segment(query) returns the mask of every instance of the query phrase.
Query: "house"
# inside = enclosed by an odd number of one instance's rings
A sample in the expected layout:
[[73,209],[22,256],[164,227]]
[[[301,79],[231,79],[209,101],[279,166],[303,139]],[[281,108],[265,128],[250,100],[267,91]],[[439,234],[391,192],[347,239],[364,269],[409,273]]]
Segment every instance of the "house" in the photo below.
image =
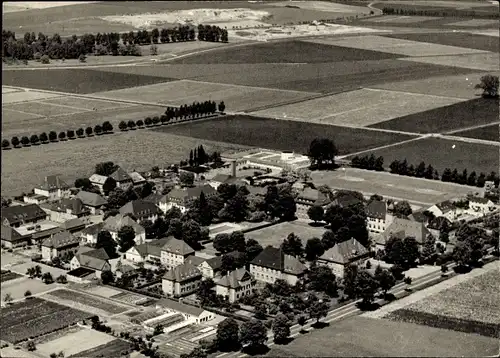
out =
[[22,225],[35,223],[46,220],[48,217],[47,213],[37,204],[29,204],[27,205],[18,205],[6,207],[1,209],[2,224],[13,227],[18,227]]
[[116,183],[116,187],[119,188],[123,189],[125,191],[131,187],[133,186],[133,181],[129,174],[120,167],[119,167],[108,177],[113,179]]
[[165,273],[162,279],[162,291],[169,296],[180,297],[186,296],[196,292],[202,280],[202,273],[195,266],[189,263],[185,263],[174,267]]
[[140,173],[136,172],[131,172],[133,173],[129,173],[129,175],[132,180],[132,182],[134,186],[138,186],[143,184],[146,183],[146,180]]
[[42,259],[50,261],[55,257],[60,257],[66,254],[70,253],[74,255],[77,252],[80,245],[80,239],[77,237],[66,231],[62,231],[44,240],[41,247],[42,251]]
[[103,210],[107,207],[107,200],[100,195],[95,193],[84,191],[80,191],[75,197],[80,200],[85,208],[89,209],[92,215],[98,215],[103,214]]
[[216,294],[221,295],[227,298],[230,303],[233,303],[242,297],[247,296],[253,293],[256,284],[256,280],[252,276],[245,268],[240,268],[231,272],[226,275],[215,281],[216,287]]
[[91,214],[90,210],[85,207],[80,199],[76,198],[65,198],[56,202],[50,203],[44,203],[39,206],[48,214],[51,221],[61,223],[71,219],[87,217]]
[[436,217],[444,217],[453,222],[456,219],[457,215],[457,209],[454,204],[454,203],[448,200],[441,202],[434,205],[427,209],[427,211],[431,213]]
[[166,299],[161,299],[156,302],[156,307],[159,308],[166,309],[170,311],[174,311],[182,314],[186,320],[190,321],[197,324],[203,323],[213,319],[216,317],[214,313],[204,310],[203,308],[185,304],[180,301],[176,301],[171,299],[165,298]]
[[413,221],[406,219],[398,218],[394,218],[393,222],[389,225],[382,235],[380,235],[376,243],[376,249],[380,250],[384,248],[386,243],[390,238],[394,236],[402,238],[409,237],[413,237],[419,244],[423,243],[427,236],[431,234],[429,230],[426,227],[424,223]]
[[[201,271],[204,278],[209,278],[214,279],[220,271],[222,263],[222,256],[216,256],[209,259],[205,260],[197,265],[198,269]],[[236,258],[234,259],[238,259],[241,257],[242,253],[236,251],[225,254]]]
[[172,237],[161,247],[161,264],[168,269],[175,267],[184,263],[186,258],[192,255],[196,252],[187,244],[183,241]]
[[340,193],[337,193],[336,197],[333,201],[333,205],[337,205],[343,208],[353,205],[363,203],[363,201],[353,194],[349,192],[344,192]]
[[205,185],[188,188],[175,188],[171,190],[168,194],[164,196],[160,202],[159,206],[161,210],[165,213],[170,209],[174,207],[178,207],[182,213],[186,212],[189,203],[198,198],[201,194],[203,192],[206,198],[208,198],[216,194],[216,190],[211,186],[205,183]]
[[393,217],[387,213],[387,205],[385,201],[373,200],[367,205],[365,210],[367,219],[367,230],[372,233],[383,233],[390,222],[392,222]]
[[100,190],[101,193],[104,193],[106,188],[107,190],[109,186],[113,186],[109,183],[113,181],[109,177],[97,174],[93,174],[89,179],[92,185],[96,187]]
[[104,226],[104,222],[102,222],[87,227],[81,231],[80,236],[82,240],[82,242],[90,245],[98,243],[97,242],[97,237],[99,233],[103,230]]
[[469,208],[468,210],[470,214],[475,215],[485,215],[489,213],[494,211],[496,208],[494,204],[490,199],[479,197],[470,197],[469,200]]
[[409,220],[419,222],[426,224],[428,220],[428,217],[423,213],[426,211],[422,210],[417,210],[419,211],[415,211],[411,214],[408,217]]
[[31,235],[22,235],[15,229],[9,226],[1,224],[1,243],[2,247],[6,247],[8,249],[12,249],[17,247],[21,247],[30,244],[31,240],[30,239]]
[[296,217],[308,218],[307,212],[311,206],[321,206],[325,211],[332,202],[328,196],[316,189],[306,187],[300,192],[298,194],[295,200],[296,202]]
[[229,174],[220,174],[222,173],[215,175],[213,178],[209,180],[209,185],[213,187],[216,191],[221,184],[234,184],[238,186],[244,186],[248,184],[249,184],[246,179],[237,178],[235,173],[231,175]]
[[273,283],[278,279],[283,279],[293,286],[296,284],[299,278],[303,276],[306,270],[306,266],[293,256],[285,254],[281,249],[270,246],[268,246],[250,262],[250,273],[256,280],[269,283]]
[[153,222],[157,219],[160,213],[160,209],[153,203],[149,201],[143,200],[134,200],[129,202],[123,206],[119,209],[120,214],[125,215],[129,214],[138,220],[141,221],[149,220]]
[[155,205],[159,206],[160,203],[162,198],[165,196],[160,194],[154,193],[153,193],[151,194],[143,199],[143,200],[154,203]]
[[112,236],[115,240],[118,240],[118,234],[121,228],[125,226],[130,226],[134,229],[135,235],[134,241],[137,246],[144,243],[146,239],[146,233],[144,228],[130,217],[119,214],[118,215],[109,217],[104,221],[103,230],[109,231]]
[[57,175],[52,175],[44,178],[44,180],[41,184],[34,188],[34,194],[41,195],[46,197],[50,200],[56,200],[69,197],[71,193],[70,190],[70,186],[66,183]]
[[166,244],[170,240],[170,236],[162,239],[155,240],[135,246],[129,249],[125,254],[126,259],[136,263],[147,261],[151,261],[159,264],[161,261],[161,252],[162,246]]
[[81,231],[85,228],[86,224],[83,220],[79,218],[75,218],[64,222],[59,225],[60,228],[69,232],[74,233]]
[[30,204],[40,204],[45,203],[49,201],[49,198],[43,195],[41,195],[33,193],[29,193],[24,196],[23,199],[24,202]]
[[369,252],[361,243],[352,237],[351,239],[336,244],[322,255],[318,260],[318,265],[323,265],[329,267],[336,276],[342,278],[344,275],[345,268],[349,265],[362,265],[369,257]]
[[108,261],[109,257],[106,252],[103,248],[95,249],[85,246],[81,246],[73,258],[70,262],[71,271],[81,267],[94,271],[97,278],[101,277],[102,272],[111,270],[111,267]]

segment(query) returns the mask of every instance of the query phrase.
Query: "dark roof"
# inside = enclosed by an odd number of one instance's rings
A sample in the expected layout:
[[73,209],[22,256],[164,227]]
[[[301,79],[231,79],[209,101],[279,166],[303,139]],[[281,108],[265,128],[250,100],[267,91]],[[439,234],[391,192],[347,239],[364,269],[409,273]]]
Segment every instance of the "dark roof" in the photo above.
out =
[[[222,264],[222,256],[216,256],[206,260],[205,260],[210,267],[215,271],[219,271]],[[225,254],[233,257],[236,259],[240,258],[240,256],[244,254],[237,251],[235,251]]]
[[76,196],[76,198],[80,199],[83,204],[84,205],[94,207],[99,207],[107,204],[107,201],[100,195],[95,193],[84,191],[80,191]]
[[67,274],[73,276],[81,278],[89,275],[94,273],[96,271],[83,267],[79,267],[75,269],[67,272]]
[[116,171],[112,173],[109,177],[110,177],[116,181],[116,182],[131,181],[132,179],[127,172],[126,172],[120,167],[118,167]]
[[128,174],[134,183],[138,183],[145,182],[146,180],[140,173],[136,172],[131,172],[133,173]]
[[174,201],[181,202],[186,202],[190,200],[198,198],[202,192],[206,195],[204,196],[209,196],[215,194],[216,190],[212,186],[205,184],[206,185],[192,187],[190,188],[185,188],[181,189],[177,188],[172,189],[162,200],[162,202]]
[[197,266],[201,264],[206,261],[207,261],[207,259],[193,255],[192,255],[188,257],[183,261],[186,263],[192,264],[193,266]]
[[97,270],[102,270],[103,266],[106,264],[109,257],[106,252],[103,248],[95,249],[90,248],[86,247],[81,247],[79,251],[78,251],[76,255],[79,262],[81,266],[92,269]]
[[157,300],[156,305],[166,308],[168,308],[181,313],[185,313],[194,316],[198,317],[199,316],[205,311],[203,308],[189,305],[181,302],[178,302],[174,300],[166,298]]
[[59,175],[52,175],[44,178],[44,181],[37,187],[38,189],[47,190],[47,191],[59,189],[66,190],[70,188],[70,186],[62,180],[61,179]]
[[163,195],[155,193],[153,193],[151,194],[145,198],[143,199],[146,201],[154,203],[155,205],[159,204],[161,200],[163,197]]
[[388,240],[390,236],[398,235],[400,238],[403,232],[405,237],[414,237],[418,243],[422,244],[428,234],[430,234],[429,230],[425,227],[424,223],[408,220],[409,219],[394,218],[394,220],[384,232],[384,236],[385,240]]
[[118,232],[122,227],[127,226],[131,226],[134,230],[136,234],[145,232],[145,229],[139,224],[130,217],[131,216],[120,214],[116,214],[118,215],[108,217],[104,222],[103,229],[115,232]]
[[437,207],[444,213],[445,213],[454,209],[455,207],[455,206],[451,201],[447,200],[436,204]]
[[48,237],[51,235],[53,235],[63,231],[63,229],[59,227],[55,227],[47,230],[34,232],[31,236],[32,239],[35,240],[43,238]]
[[30,221],[32,220],[46,218],[47,214],[39,205],[35,204],[29,204],[27,205],[16,205],[5,208],[2,208],[1,213],[2,221],[7,219],[10,225],[17,223],[20,223],[24,221]]
[[337,197],[334,201],[336,205],[338,205],[342,207],[346,207],[348,206],[357,204],[363,202],[353,195],[348,193],[347,193]]
[[124,215],[127,214],[133,214],[137,219],[141,218],[146,217],[160,213],[160,209],[153,203],[149,201],[143,200],[134,200],[122,206],[119,210],[120,214]]
[[182,240],[179,240],[173,237],[169,237],[171,238],[162,246],[161,251],[165,251],[171,253],[173,253],[186,256],[187,255],[194,254],[195,250],[193,249],[186,243]]
[[324,253],[320,258],[320,260],[343,264],[347,264],[359,258],[367,256],[369,252],[364,246],[355,239],[351,238],[350,240],[344,241],[336,244],[331,248]]
[[385,219],[386,217],[387,209],[386,202],[384,201],[373,200],[367,205],[366,209],[366,213],[367,217],[370,217],[380,219]]
[[78,218],[74,218],[66,221],[65,222],[60,224],[59,226],[64,229],[67,230],[72,230],[81,229],[85,228],[86,224],[85,222]]
[[440,216],[433,219],[428,223],[428,228],[437,230],[448,229],[452,227],[452,222],[444,216]]
[[408,218],[409,220],[418,222],[422,223],[426,223],[428,219],[424,214],[424,211],[416,211],[409,215]]
[[312,205],[324,206],[330,204],[331,202],[330,198],[319,190],[306,187],[303,191],[298,194],[296,201],[301,204]]
[[189,280],[196,278],[200,278],[201,280],[202,275],[200,270],[193,265],[189,263],[185,263],[175,267],[168,271],[164,274],[163,279],[164,279],[176,282],[181,282]]
[[71,246],[75,246],[79,244],[80,240],[76,237],[67,231],[63,231],[53,235],[49,238],[45,239],[41,245],[53,249],[53,248],[57,249],[66,247]]
[[64,198],[57,202],[51,203],[45,203],[40,205],[49,210],[53,211],[62,212],[66,212],[67,210],[71,210],[71,214],[76,215],[84,214],[85,213],[89,213],[89,209],[85,208],[81,199],[75,198]]
[[25,239],[22,235],[13,228],[10,227],[2,224],[1,227],[1,240],[12,242],[20,241]]
[[104,222],[102,222],[86,227],[82,232],[82,234],[95,235],[96,235],[101,231],[102,231],[104,226]]
[[258,255],[250,263],[257,266],[265,267],[277,270],[296,275],[302,274],[306,269],[305,265],[301,263],[298,259],[292,256],[284,254],[280,248],[276,248],[271,246],[268,246]]
[[170,239],[170,237],[160,239],[151,241],[151,242],[146,243],[134,246],[134,247],[139,253],[142,257],[146,257],[147,255],[151,255],[157,257],[161,257],[161,252],[162,246],[166,244]]
[[252,275],[244,268],[239,268],[229,273],[216,281],[216,285],[232,288],[237,288],[241,286],[239,282],[246,282],[253,279]]

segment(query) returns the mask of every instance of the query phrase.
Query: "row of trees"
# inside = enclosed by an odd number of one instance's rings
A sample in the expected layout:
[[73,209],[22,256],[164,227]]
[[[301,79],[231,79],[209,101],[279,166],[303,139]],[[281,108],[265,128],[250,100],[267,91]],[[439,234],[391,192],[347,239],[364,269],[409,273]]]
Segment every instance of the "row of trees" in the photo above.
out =
[[122,33],[120,37],[124,45],[130,44],[147,45],[152,43],[155,44],[162,43],[192,41],[196,40],[195,30],[186,24],[185,26],[181,26],[172,28],[163,28],[161,29],[155,28],[150,31],[146,30],[140,30],[136,32],[132,31],[126,33]]
[[499,12],[495,12],[489,13],[485,12],[467,11],[450,9],[442,10],[423,10],[408,8],[382,7],[384,8],[382,10],[384,15],[393,15],[416,16],[446,17],[467,17],[489,19],[498,19],[500,16]]
[[380,156],[376,158],[374,154],[370,154],[372,155],[367,155],[359,157],[360,156],[355,156],[351,161],[351,165],[356,168],[378,171],[384,171],[384,160],[382,156]]
[[2,149],[8,149],[11,144],[14,148],[18,148],[21,146],[25,147],[30,145],[46,144],[69,139],[84,138],[85,136],[90,137],[95,133],[96,135],[109,134],[113,132],[113,126],[109,121],[105,121],[102,125],[97,125],[93,128],[89,126],[86,129],[80,128],[75,131],[73,130],[62,131],[58,134],[54,130],[48,133],[44,132],[39,135],[34,134],[29,137],[27,136],[22,136],[20,140],[18,136],[13,136],[10,142],[6,139],[2,140]]
[[201,41],[219,42],[219,41],[228,43],[228,33],[227,29],[223,29],[217,26],[206,25],[200,24],[198,27],[198,40]]

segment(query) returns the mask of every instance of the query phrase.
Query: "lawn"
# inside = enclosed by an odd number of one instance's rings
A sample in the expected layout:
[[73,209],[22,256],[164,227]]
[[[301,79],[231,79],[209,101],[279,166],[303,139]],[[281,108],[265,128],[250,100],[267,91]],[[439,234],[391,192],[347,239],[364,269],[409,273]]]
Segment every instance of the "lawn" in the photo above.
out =
[[450,135],[470,138],[475,138],[487,140],[492,141],[500,141],[499,130],[499,124],[492,124],[494,125],[489,125],[473,129],[465,130],[466,131],[455,132]]
[[55,331],[73,324],[79,321],[91,317],[89,313],[77,310],[51,302],[40,299],[35,297],[28,300],[21,301],[1,310],[0,331],[3,333],[1,339],[15,344],[31,337],[37,337]]
[[498,100],[494,100],[479,98],[462,102],[442,107],[393,119],[389,121],[378,123],[369,127],[420,133],[440,133],[456,129],[471,127],[475,125],[486,124],[499,121],[499,105]]
[[131,343],[121,339],[115,339],[107,343],[100,345],[91,349],[85,350],[71,356],[75,358],[80,357],[90,358],[105,357],[122,356],[124,352],[132,352],[132,347]]
[[302,222],[285,222],[262,229],[250,232],[244,235],[248,239],[255,239],[264,247],[271,245],[275,247],[279,247],[283,241],[292,232],[300,238],[305,246],[306,241],[314,237],[321,238],[323,234],[326,230],[322,227],[314,227]]
[[2,84],[14,86],[56,91],[82,94],[86,94],[150,84],[169,81],[171,79],[166,78],[149,76],[127,75],[110,72],[103,72],[84,69],[59,69],[55,68],[50,70],[14,70],[2,71]]
[[292,150],[299,153],[306,153],[312,140],[319,137],[329,138],[334,141],[341,154],[345,154],[406,140],[411,138],[411,136],[393,133],[375,132],[362,129],[317,124],[295,121],[281,120],[243,115],[235,115],[210,120],[167,127],[159,127],[156,131],[208,140],[217,140],[225,142],[279,150]]
[[[39,279],[30,279],[25,277],[14,280],[5,281],[1,283],[1,290],[2,294],[1,298],[3,303],[3,301],[5,294],[9,293],[14,300],[24,298],[25,291],[29,290],[33,295],[45,292],[56,287],[55,283],[47,285]],[[53,276],[54,279],[58,276]]]
[[498,341],[491,338],[428,327],[408,323],[360,317],[353,317],[338,322],[334,322],[328,327],[301,335],[295,338],[290,344],[274,346],[266,356],[289,356],[312,357],[324,356],[337,357],[385,357],[389,356],[422,357],[449,357],[460,356],[475,357],[490,356],[498,352]]
[[99,309],[107,312],[110,314],[116,314],[121,313],[131,308],[129,307],[123,306],[107,301],[101,297],[97,297],[79,292],[62,289],[58,289],[49,293],[49,295],[57,299],[60,299],[67,302],[74,302],[90,307]]

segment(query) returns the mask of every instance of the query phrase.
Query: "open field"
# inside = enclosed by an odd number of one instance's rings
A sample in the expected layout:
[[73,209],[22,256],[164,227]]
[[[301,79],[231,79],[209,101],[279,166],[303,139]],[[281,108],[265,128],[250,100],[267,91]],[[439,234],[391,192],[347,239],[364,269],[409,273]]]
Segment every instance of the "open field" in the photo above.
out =
[[98,346],[103,345],[115,340],[115,337],[106,334],[92,329],[83,329],[76,332],[70,333],[51,341],[40,344],[37,345],[37,351],[47,356],[54,352],[58,352],[63,351],[66,357],[88,350],[92,349]]
[[[351,168],[346,168],[345,172],[341,170],[325,172],[312,171],[311,176],[313,181],[317,186],[325,184],[333,188],[353,190],[359,191],[370,194],[378,194],[384,197],[393,197],[419,203],[420,202],[432,205],[435,203],[465,195],[471,191],[476,191],[481,189],[435,181],[389,174],[385,172],[379,172],[369,171]],[[430,163],[426,157],[420,157],[418,163],[422,160]],[[384,163],[390,163],[384,156]]]
[[92,286],[92,287],[85,290],[87,292],[93,295],[96,295],[108,298],[115,296],[121,293],[121,291],[113,289],[109,287],[101,286]]
[[395,143],[412,138],[411,136],[393,133],[382,132],[374,134],[373,132],[359,128],[351,128],[316,124],[294,121],[290,121],[240,115],[222,117],[212,120],[202,121],[155,129],[157,131],[203,139],[210,140],[218,140],[230,143],[237,143],[245,145],[278,150],[292,150],[299,153],[306,153],[312,140],[318,137],[325,137],[333,139],[340,153],[345,154],[393,143]]
[[[451,105],[461,101],[460,99],[399,92],[371,89],[362,89],[355,91],[351,91],[289,105],[280,106],[255,112],[253,114],[267,117],[294,120],[299,120],[307,122],[325,124],[355,126],[363,127],[372,125],[398,117],[415,114],[436,108]],[[361,98],[363,103],[359,104]]]
[[59,290],[52,291],[48,294],[52,297],[65,303],[71,303],[75,302],[82,305],[98,309],[109,313],[110,314],[116,314],[121,313],[131,308],[132,307],[121,306],[110,301],[107,301],[102,298],[95,297],[91,295],[86,294],[75,291],[72,291],[64,289],[57,289]]
[[34,71],[22,70],[2,71],[2,84],[4,85],[65,92],[84,94],[118,89],[169,81],[169,79],[160,77],[131,75],[124,75],[116,73],[95,71],[84,69],[59,69],[55,68],[50,70],[38,70]]
[[[436,357],[445,356],[449,357],[462,356],[475,357],[490,356],[498,352],[498,342],[491,338],[434,328],[420,326],[415,324],[360,317],[354,317],[337,322],[333,322],[330,327],[312,331],[307,334],[299,335],[289,345],[275,346],[266,356],[290,356],[311,357],[315,356],[352,357],[384,357],[388,356],[425,357]],[[279,351],[274,353],[275,347]]]
[[477,19],[473,19],[471,20],[462,21],[458,22],[449,24],[450,25],[465,27],[471,27],[475,28],[480,27],[494,27],[499,24],[497,20]]
[[25,90],[16,90],[6,93],[2,93],[2,105],[13,104],[21,102],[26,102],[52,98],[61,96],[60,94],[48,93],[41,92],[35,91],[29,90],[31,91]]
[[493,141],[500,141],[500,133],[499,129],[500,129],[498,124],[490,125],[458,132],[455,132],[451,135],[470,138],[475,138]]
[[439,17],[419,16],[409,16],[391,15],[383,16],[361,20],[361,21],[366,22],[378,23],[389,24],[409,24],[426,22],[426,21],[439,19]]
[[[446,32],[425,33],[415,33],[393,34],[384,35],[384,37],[413,41],[460,47],[495,52],[499,52],[499,47],[498,40],[490,36],[486,36],[470,34],[463,32]],[[498,21],[494,20],[482,20],[485,21],[495,21],[498,25]],[[478,20],[468,20],[471,21],[480,21]]]
[[1,310],[0,328],[2,333],[1,339],[13,343],[17,343],[32,337],[37,337],[68,326],[91,316],[89,313],[73,309],[34,297],[34,298],[17,303]]
[[313,95],[313,93],[269,89],[202,82],[187,80],[182,80],[168,83],[163,83],[107,92],[97,93],[95,95],[111,99],[136,100],[141,100],[168,105],[176,105],[189,104],[195,102],[202,102],[208,99],[218,102],[224,101],[228,112],[241,111],[257,107],[266,106],[278,103],[300,99]]
[[443,132],[455,129],[466,128],[471,126],[496,122],[499,120],[499,107],[498,100],[494,100],[479,98],[476,99],[458,103],[443,107],[433,109],[423,112],[414,114],[375,124],[369,127],[419,133],[432,133]]
[[2,298],[1,296],[2,303],[6,293],[10,294],[14,300],[24,298],[24,295],[27,290],[31,291],[32,295],[43,293],[53,289],[57,287],[55,283],[47,285],[39,279],[30,279],[27,277],[14,280],[6,281],[1,283]]
[[1,274],[0,275],[0,281],[1,283],[16,279],[24,276],[14,272],[6,271],[2,270]]
[[[420,140],[409,142],[384,149],[369,151],[363,154],[369,155],[373,153],[377,156],[384,156],[384,165],[388,167],[392,161],[407,159],[408,163],[416,165],[424,159],[427,164],[431,164],[441,175],[445,168],[456,169],[461,173],[463,169],[467,169],[470,174],[472,171],[488,173],[492,171],[498,171],[499,146],[481,144],[450,140],[441,138],[425,138]],[[455,145],[455,149],[451,147]]]
[[[9,195],[31,190],[36,185],[46,176],[56,173],[61,174],[63,179],[71,183],[77,178],[91,175],[97,163],[104,161],[113,161],[129,171],[136,170],[148,170],[157,165],[161,167],[186,159],[191,149],[201,144],[210,152],[216,151],[221,152],[231,149],[245,148],[241,145],[224,143],[177,136],[143,129],[112,135],[99,136],[20,149],[4,151],[2,153],[2,195]],[[19,161],[19,156],[23,156],[23,161]],[[24,173],[21,177],[18,173]]]
[[271,245],[275,247],[279,247],[289,234],[293,232],[296,235],[302,240],[304,246],[308,240],[314,237],[321,238],[325,230],[323,227],[314,227],[302,222],[285,222],[262,229],[250,232],[244,235],[248,239],[255,239],[264,247]]
[[121,339],[114,339],[112,341],[84,351],[81,351],[77,354],[72,355],[73,358],[80,357],[89,358],[121,356],[124,351],[131,352],[132,350],[131,343]]
[[475,53],[463,55],[458,55],[446,56],[442,55],[423,57],[402,58],[401,60],[446,66],[451,66],[468,69],[483,71],[498,71],[498,53],[486,52],[484,53]]

